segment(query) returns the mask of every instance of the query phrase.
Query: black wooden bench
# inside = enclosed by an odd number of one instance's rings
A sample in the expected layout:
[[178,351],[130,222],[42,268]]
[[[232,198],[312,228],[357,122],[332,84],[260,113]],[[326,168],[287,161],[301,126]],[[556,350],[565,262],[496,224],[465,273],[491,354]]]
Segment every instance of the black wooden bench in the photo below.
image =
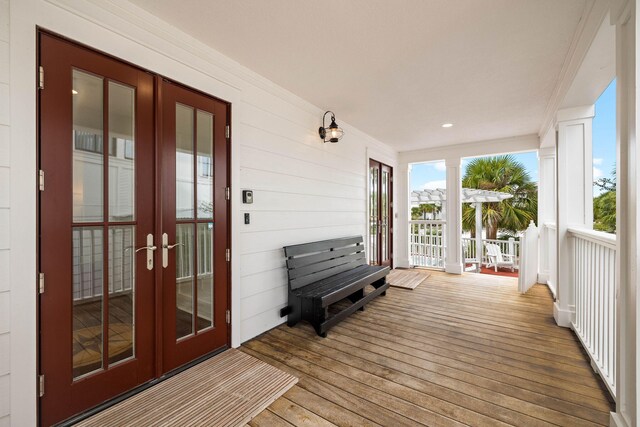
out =
[[[388,287],[386,276],[389,272],[389,267],[371,266],[366,263],[362,236],[349,237],[301,244],[284,247],[288,272],[288,306],[279,311],[282,317],[288,315],[287,326],[293,326],[301,320],[307,320],[312,324],[318,335],[325,337],[328,330],[357,310],[363,310],[365,305],[378,295],[385,295]],[[346,298],[352,303],[335,314],[329,314],[329,306]],[[372,285],[374,290],[365,293],[366,285]]]

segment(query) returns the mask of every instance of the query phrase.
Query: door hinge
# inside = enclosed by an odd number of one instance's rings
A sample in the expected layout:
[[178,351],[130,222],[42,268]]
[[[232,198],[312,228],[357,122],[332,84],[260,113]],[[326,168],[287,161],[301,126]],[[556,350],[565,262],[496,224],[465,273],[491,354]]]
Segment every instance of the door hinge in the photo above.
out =
[[226,261],[229,262],[230,260],[231,255],[230,253],[230,249],[226,249]]
[[44,191],[45,187],[45,175],[43,170],[39,170],[38,175],[39,189],[40,191]]
[[231,319],[230,310],[226,310],[226,323],[229,324],[231,323]]
[[228,140],[230,137],[230,126],[228,125],[226,125],[225,130],[225,136]]
[[39,273],[39,282],[38,286],[39,294],[43,294],[44,293],[45,281],[45,277],[44,273]]
[[40,374],[38,378],[38,393],[39,397],[43,397],[45,392],[45,378],[43,374]]
[[39,90],[43,90],[44,88],[44,68],[43,66],[39,66],[38,75],[38,88]]
[[230,187],[226,187],[225,192],[225,196],[227,201],[231,200],[230,199]]

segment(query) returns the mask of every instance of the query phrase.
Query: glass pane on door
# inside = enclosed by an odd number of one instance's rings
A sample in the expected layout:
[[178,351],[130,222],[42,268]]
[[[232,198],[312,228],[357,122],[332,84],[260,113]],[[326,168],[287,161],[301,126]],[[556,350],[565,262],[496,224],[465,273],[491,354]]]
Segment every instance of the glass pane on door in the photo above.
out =
[[109,95],[109,145],[108,149],[109,159],[109,221],[116,222],[135,220],[134,204],[135,198],[135,98],[135,89],[110,81],[108,85]]
[[73,165],[73,222],[98,222],[103,220],[103,168],[104,158],[103,135],[103,78],[77,70],[73,70],[72,77],[73,134],[72,139]]
[[197,110],[197,197],[198,201],[197,206],[198,211],[197,215],[199,219],[209,219],[213,218],[213,184],[214,170],[213,147],[213,115],[207,112]]
[[378,265],[378,235],[379,231],[378,204],[379,193],[378,188],[379,174],[379,168],[375,167],[370,167],[370,193],[369,197],[370,201],[370,205],[369,209],[370,215],[370,238],[369,261],[371,265]]
[[194,112],[192,108],[180,104],[176,104],[176,207],[176,219],[194,219],[194,116]]
[[193,224],[178,224],[176,227],[176,300],[176,340],[193,334],[194,330],[193,326],[194,320],[194,244],[194,229]]
[[390,191],[389,187],[390,183],[389,176],[389,172],[383,168],[382,171],[381,195],[380,193],[381,203],[381,239],[380,243],[381,247],[381,261],[383,262],[388,260],[389,256],[389,200]]
[[198,226],[198,244],[197,248],[198,258],[198,282],[197,295],[198,331],[208,328],[213,326],[214,286],[213,249],[214,249],[213,236],[213,223],[200,223]]
[[109,254],[108,261],[109,265],[108,274],[109,292],[108,303],[109,323],[108,352],[110,365],[125,360],[134,356],[135,342],[135,248],[135,226],[115,226],[109,228]]
[[72,253],[73,285],[72,290],[73,306],[72,343],[73,365],[73,375],[74,379],[103,368],[103,281],[104,276],[103,259],[103,229],[93,227],[77,227],[72,230]]

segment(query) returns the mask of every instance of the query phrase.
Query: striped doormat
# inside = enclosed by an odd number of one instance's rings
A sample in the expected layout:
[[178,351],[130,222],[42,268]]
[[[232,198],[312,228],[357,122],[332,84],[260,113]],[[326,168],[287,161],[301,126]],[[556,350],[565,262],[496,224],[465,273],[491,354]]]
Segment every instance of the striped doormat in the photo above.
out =
[[298,382],[297,378],[238,350],[230,349],[150,388],[93,416],[77,425],[82,427],[115,426],[243,426]]
[[430,276],[430,274],[423,271],[419,271],[404,269],[394,269],[389,273],[387,277],[387,281],[390,286],[400,288],[413,290],[420,284]]

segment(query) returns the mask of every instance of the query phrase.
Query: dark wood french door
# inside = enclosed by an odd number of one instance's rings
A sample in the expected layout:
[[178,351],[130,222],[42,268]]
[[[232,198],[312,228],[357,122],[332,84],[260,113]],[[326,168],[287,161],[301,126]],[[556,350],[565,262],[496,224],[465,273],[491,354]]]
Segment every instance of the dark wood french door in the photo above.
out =
[[225,317],[228,304],[226,280],[228,274],[226,256],[228,237],[226,189],[227,177],[227,144],[225,134],[227,123],[227,104],[167,81],[163,81],[162,88],[162,161],[164,172],[161,176],[164,198],[162,211],[163,221],[163,370],[167,372],[227,343],[228,329]]
[[45,74],[45,87],[39,91],[39,158],[41,181],[39,208],[41,285],[39,326],[40,370],[44,391],[40,403],[41,425],[52,425],[127,392],[189,362],[228,345],[229,329],[224,317],[229,305],[228,268],[225,256],[228,240],[228,205],[224,194],[228,179],[227,127],[228,104],[162,80],[156,75],[43,32],[39,35],[40,63]]
[[392,235],[393,231],[392,227],[393,223],[393,169],[389,166],[370,158],[369,167],[369,262],[372,265],[380,265],[393,267],[393,242]]

